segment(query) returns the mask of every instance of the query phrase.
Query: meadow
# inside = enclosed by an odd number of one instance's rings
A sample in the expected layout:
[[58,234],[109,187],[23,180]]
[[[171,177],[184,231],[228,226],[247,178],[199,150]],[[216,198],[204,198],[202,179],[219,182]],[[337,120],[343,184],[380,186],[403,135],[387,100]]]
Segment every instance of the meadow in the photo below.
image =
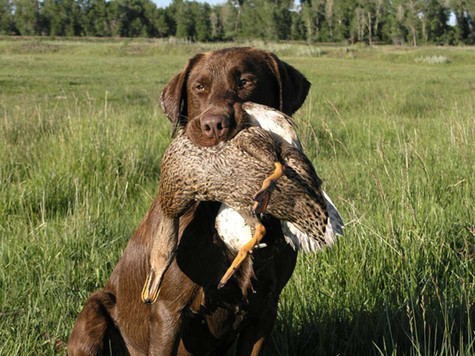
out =
[[[327,46],[290,45],[256,42],[248,44],[271,50],[304,73],[313,85],[307,100],[295,117],[305,150],[346,222],[345,235],[335,246],[316,255],[299,255],[298,265],[281,298],[278,320],[268,346],[272,355],[475,355],[475,48]],[[64,354],[66,341],[75,320],[89,294],[104,285],[133,232],[152,201],[160,176],[160,159],[170,139],[171,125],[160,110],[159,93],[173,74],[181,70],[192,54],[231,44],[195,44],[148,40],[95,40],[1,39],[0,48],[0,355]]]

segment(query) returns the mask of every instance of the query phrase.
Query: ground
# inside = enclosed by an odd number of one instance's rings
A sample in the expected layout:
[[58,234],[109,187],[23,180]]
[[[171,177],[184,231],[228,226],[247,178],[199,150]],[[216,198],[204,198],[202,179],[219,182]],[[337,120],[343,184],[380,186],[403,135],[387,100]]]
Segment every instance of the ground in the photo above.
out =
[[[277,325],[270,342],[272,353],[281,355],[456,354],[474,354],[475,252],[475,48],[350,47],[249,43],[272,51],[304,73],[313,84],[307,101],[295,116],[302,144],[324,182],[324,186],[346,220],[345,236],[332,248],[316,255],[300,256],[295,273],[282,294]],[[15,39],[1,38],[0,49],[0,355],[64,353],[65,341],[88,294],[104,285],[130,237],[154,197],[160,176],[160,159],[170,139],[171,126],[159,108],[159,92],[172,75],[182,69],[192,54],[225,45],[190,44],[164,41]]]

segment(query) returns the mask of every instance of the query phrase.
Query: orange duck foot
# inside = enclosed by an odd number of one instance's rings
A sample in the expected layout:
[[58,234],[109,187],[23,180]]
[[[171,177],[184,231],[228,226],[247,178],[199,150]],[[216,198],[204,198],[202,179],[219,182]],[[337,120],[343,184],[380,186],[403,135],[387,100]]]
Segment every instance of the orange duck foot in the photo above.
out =
[[246,257],[251,254],[255,246],[257,246],[265,235],[266,231],[264,226],[259,223],[256,225],[256,229],[253,238],[242,247],[233,261],[231,265],[221,279],[220,283],[218,285],[218,289],[222,288],[232,276],[239,267]]
[[265,212],[269,203],[271,194],[273,190],[274,190],[276,186],[276,182],[283,174],[284,168],[280,162],[275,162],[275,169],[273,173],[268,177],[264,180],[261,188],[253,197],[254,202],[253,209],[256,214],[261,214]]

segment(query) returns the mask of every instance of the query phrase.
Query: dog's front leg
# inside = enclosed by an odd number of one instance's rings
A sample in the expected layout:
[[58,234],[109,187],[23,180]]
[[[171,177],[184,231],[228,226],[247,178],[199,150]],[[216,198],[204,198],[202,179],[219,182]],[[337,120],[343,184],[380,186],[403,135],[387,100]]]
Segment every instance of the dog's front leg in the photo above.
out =
[[254,327],[249,327],[240,334],[237,345],[236,356],[258,356],[260,353],[264,344],[265,336]]
[[262,353],[265,341],[271,334],[277,315],[277,310],[278,298],[271,294],[261,296],[263,299],[257,302],[264,306],[260,311],[260,315],[256,318],[240,333],[237,345],[236,356],[256,356]]
[[161,299],[156,303],[150,305],[151,311],[150,322],[149,349],[148,356],[161,356],[176,355],[179,341],[179,333],[181,321],[181,314],[176,312],[176,306],[173,301],[170,301]]

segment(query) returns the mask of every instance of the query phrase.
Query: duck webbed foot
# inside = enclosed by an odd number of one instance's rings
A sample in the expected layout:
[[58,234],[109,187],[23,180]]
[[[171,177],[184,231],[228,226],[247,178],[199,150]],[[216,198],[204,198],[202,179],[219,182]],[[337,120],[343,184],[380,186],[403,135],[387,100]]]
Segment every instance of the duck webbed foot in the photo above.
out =
[[218,289],[222,288],[232,276],[249,254],[252,254],[253,250],[260,242],[265,235],[266,231],[264,226],[258,222],[255,228],[255,232],[251,240],[244,245],[239,251],[237,255],[233,261],[231,265],[221,279],[218,285]]
[[270,197],[272,192],[275,188],[277,180],[283,175],[284,169],[283,165],[279,162],[275,162],[275,169],[273,173],[268,177],[264,180],[261,188],[253,197],[254,202],[253,208],[256,214],[261,214],[265,212],[269,203]]
[[[240,250],[218,285],[218,289],[222,288],[232,276],[249,254],[252,254],[253,250],[260,242],[265,235],[266,231],[264,226],[258,221],[255,226],[255,231],[253,236]],[[283,165],[279,162],[275,162],[275,171],[263,181],[261,189],[253,196],[253,200],[255,200],[253,207],[254,213],[261,214],[265,212],[269,203],[271,194],[276,186],[276,181],[283,175],[284,169]]]
[[153,238],[150,259],[150,270],[143,287],[141,295],[142,301],[147,304],[153,304],[158,298],[165,273],[175,258],[178,240],[178,219],[169,218],[163,214],[156,234]]

